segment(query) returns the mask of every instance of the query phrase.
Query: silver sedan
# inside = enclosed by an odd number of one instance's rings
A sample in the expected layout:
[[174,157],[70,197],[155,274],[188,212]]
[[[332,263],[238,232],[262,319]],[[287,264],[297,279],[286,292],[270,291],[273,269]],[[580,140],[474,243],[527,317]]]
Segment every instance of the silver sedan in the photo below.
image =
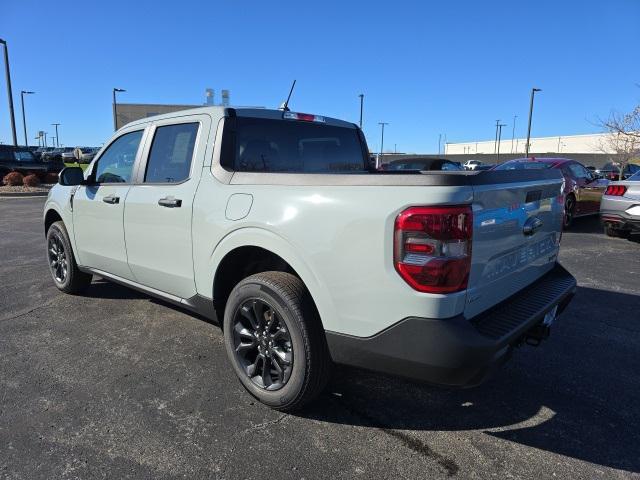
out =
[[640,171],[623,181],[610,182],[602,198],[600,206],[600,217],[605,229],[605,233],[609,236],[625,236],[632,232],[640,232]]

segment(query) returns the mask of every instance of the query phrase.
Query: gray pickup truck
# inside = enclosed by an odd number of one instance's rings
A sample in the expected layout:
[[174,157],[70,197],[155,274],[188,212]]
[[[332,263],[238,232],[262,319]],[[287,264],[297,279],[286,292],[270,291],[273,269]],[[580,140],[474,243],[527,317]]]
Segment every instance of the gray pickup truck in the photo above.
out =
[[84,173],[78,168],[66,168],[45,203],[44,218],[50,270],[55,285],[64,292],[79,293],[89,287],[93,275],[124,284],[220,321],[230,363],[246,390],[276,409],[289,410],[303,406],[324,388],[332,364],[347,364],[449,386],[475,386],[521,342],[538,343],[574,294],[576,281],[557,261],[564,212],[562,173],[552,169],[520,171],[374,171],[369,167],[369,153],[362,131],[351,123],[318,115],[276,110],[206,107],[142,119],[120,129],[104,146]]

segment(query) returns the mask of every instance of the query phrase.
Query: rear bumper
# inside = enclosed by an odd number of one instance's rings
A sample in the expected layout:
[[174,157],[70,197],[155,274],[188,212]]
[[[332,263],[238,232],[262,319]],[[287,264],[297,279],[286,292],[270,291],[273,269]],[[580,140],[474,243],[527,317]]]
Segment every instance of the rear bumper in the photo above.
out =
[[576,279],[557,263],[554,269],[529,286],[489,310],[469,320],[461,315],[448,319],[406,318],[374,336],[365,338],[327,332],[327,341],[332,358],[336,363],[344,364],[441,385],[462,387],[478,385],[496,368],[508,359],[513,348],[523,340],[529,331],[541,323],[546,313],[558,306],[558,314],[565,309],[576,291]]
[[600,219],[602,224],[609,224],[620,230],[629,230],[640,231],[640,218],[628,214],[624,211],[608,211],[604,210],[600,212]]

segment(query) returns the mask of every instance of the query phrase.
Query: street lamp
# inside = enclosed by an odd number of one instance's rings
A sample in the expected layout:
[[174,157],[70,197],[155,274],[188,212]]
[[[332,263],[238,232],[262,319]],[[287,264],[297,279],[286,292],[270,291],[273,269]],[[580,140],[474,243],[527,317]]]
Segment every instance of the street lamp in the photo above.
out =
[[362,129],[363,123],[363,104],[364,94],[359,94],[360,102],[360,114],[359,125],[360,129]]
[[35,94],[35,92],[31,91],[21,91],[21,104],[23,121],[23,125],[25,144],[28,147],[27,131],[26,126],[25,108],[24,105],[24,95],[27,94]]
[[8,52],[8,47],[6,41],[0,38],[0,42],[4,47],[5,72],[6,78],[8,99],[9,107],[10,121],[12,132],[13,145],[17,147],[17,139],[15,123],[15,118],[13,102],[11,81],[9,61]]
[[127,91],[125,89],[117,88],[113,88],[113,115],[114,127],[114,131],[117,130],[117,110],[116,97],[116,93],[125,92]]
[[390,125],[389,124],[388,122],[379,122],[379,125],[381,125],[381,142],[380,155],[383,155],[384,137],[384,129],[386,125]]
[[497,144],[496,161],[497,165],[499,163],[500,149],[501,137],[502,127],[506,126],[506,124],[498,124],[498,129]]
[[515,129],[516,123],[517,115],[516,114],[513,118],[512,138],[511,141],[511,153],[515,153],[514,152],[513,148],[514,146]]
[[529,113],[528,124],[527,139],[525,147],[525,157],[529,157],[530,140],[531,126],[532,120],[532,116],[534,101],[534,97],[536,92],[543,91],[538,88],[532,88],[531,92],[530,101],[530,108]]
[[59,123],[52,123],[51,125],[55,127],[56,135],[56,146],[58,147],[60,146],[59,141],[58,126],[62,124]]

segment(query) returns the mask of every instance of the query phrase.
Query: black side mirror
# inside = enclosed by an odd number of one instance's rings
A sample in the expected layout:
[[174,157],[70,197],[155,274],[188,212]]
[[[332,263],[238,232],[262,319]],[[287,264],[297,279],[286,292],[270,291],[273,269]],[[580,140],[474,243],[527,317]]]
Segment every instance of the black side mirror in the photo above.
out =
[[64,167],[59,174],[59,184],[65,186],[73,186],[80,185],[85,183],[84,178],[84,173],[81,167]]

